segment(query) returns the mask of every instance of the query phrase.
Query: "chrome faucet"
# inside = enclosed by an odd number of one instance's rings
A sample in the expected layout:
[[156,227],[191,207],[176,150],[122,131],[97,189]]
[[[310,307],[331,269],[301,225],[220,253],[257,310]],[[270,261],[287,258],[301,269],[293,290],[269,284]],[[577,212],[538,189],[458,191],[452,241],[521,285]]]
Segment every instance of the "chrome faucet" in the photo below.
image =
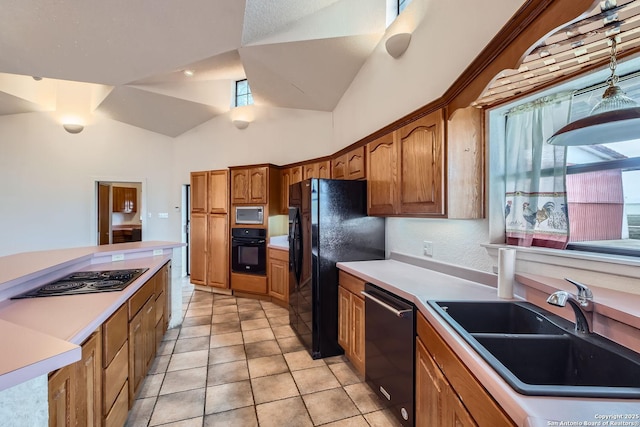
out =
[[547,303],[564,308],[568,301],[576,316],[575,328],[576,333],[592,333],[592,328],[591,313],[593,310],[593,295],[591,291],[586,285],[567,278],[564,279],[573,284],[578,288],[577,297],[566,291],[557,291],[551,294],[547,299]]

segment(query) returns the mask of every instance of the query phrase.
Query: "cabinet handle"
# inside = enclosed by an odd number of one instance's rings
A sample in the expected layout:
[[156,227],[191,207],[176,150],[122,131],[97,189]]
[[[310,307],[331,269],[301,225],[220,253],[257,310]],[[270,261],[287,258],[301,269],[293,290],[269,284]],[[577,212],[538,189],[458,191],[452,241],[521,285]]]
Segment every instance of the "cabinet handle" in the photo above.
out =
[[147,311],[147,315],[148,314],[152,311],[154,307],[152,306],[150,306]]

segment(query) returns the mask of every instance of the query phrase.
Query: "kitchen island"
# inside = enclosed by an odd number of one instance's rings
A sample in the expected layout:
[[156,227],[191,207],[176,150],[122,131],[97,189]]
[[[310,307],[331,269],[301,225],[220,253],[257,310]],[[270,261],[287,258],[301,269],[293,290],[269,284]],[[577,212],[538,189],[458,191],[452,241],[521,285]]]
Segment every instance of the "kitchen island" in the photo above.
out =
[[[638,425],[638,418],[614,418],[614,417],[640,417],[640,399],[619,399],[531,396],[519,394],[508,385],[502,378],[426,301],[433,300],[470,300],[497,301],[496,276],[482,272],[464,269],[423,259],[392,253],[391,259],[380,261],[368,261],[337,263],[340,269],[365,281],[372,283],[413,302],[419,312],[440,336],[498,405],[518,427],[537,427],[553,425],[625,425],[621,424],[608,424],[611,420],[632,422]],[[592,287],[595,300],[594,331],[637,351],[639,332],[636,328],[640,319],[640,296]],[[517,276],[516,299],[526,299],[573,322],[573,312],[568,308],[561,310],[552,309],[548,304],[541,303],[538,294],[559,289],[574,292],[569,284],[565,285],[561,279],[524,275]]]
[[[123,244],[23,253],[0,257],[0,335],[5,349],[0,356],[0,425],[7,421],[11,425],[47,425],[47,374],[81,359],[81,344],[107,319],[172,259],[174,249],[184,245],[171,242],[137,242]],[[123,270],[125,269],[147,269],[143,274],[121,291],[16,300],[10,298],[79,271]],[[169,328],[177,326],[181,320],[181,289],[170,289],[170,307],[173,314]]]

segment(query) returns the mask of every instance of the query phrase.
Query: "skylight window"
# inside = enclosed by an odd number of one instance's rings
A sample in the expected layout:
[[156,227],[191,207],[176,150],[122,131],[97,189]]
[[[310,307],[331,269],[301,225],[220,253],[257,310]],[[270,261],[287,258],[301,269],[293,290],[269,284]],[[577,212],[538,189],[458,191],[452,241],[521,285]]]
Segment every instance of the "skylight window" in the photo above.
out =
[[236,81],[235,102],[235,106],[238,107],[243,106],[250,105],[254,103],[252,94],[247,79]]
[[397,10],[398,15],[403,11],[410,2],[412,0],[397,0]]

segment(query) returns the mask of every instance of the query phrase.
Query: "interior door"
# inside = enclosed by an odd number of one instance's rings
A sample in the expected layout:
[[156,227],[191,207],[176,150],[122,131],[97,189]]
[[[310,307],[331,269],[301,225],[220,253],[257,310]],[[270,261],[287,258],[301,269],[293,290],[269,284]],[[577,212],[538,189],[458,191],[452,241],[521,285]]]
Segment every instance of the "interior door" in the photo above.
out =
[[98,183],[98,245],[110,244],[110,212],[111,210],[109,205],[110,191],[110,185],[102,183]]

